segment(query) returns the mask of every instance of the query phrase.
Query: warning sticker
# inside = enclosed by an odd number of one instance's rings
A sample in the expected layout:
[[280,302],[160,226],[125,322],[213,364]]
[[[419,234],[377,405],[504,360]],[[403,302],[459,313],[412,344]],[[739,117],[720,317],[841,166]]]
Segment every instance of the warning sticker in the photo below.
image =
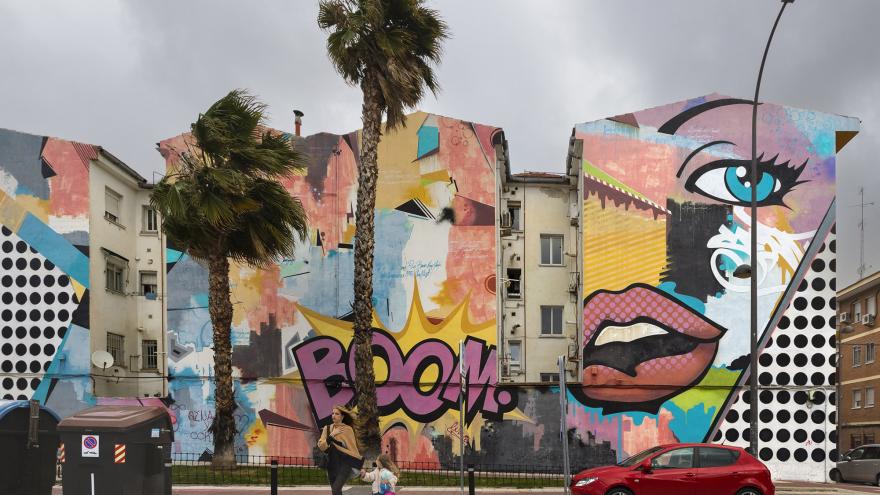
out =
[[96,435],[82,435],[82,457],[99,457],[99,437]]

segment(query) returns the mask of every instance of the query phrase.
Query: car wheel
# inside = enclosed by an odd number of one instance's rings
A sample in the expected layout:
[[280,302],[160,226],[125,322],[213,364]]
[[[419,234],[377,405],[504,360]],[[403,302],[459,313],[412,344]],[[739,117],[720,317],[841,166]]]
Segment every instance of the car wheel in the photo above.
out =
[[880,474],[879,472],[875,478],[875,482],[874,485],[876,486],[880,486]]
[[625,488],[619,487],[615,487],[617,488],[613,488],[607,492],[606,491],[606,495],[633,495],[632,492]]
[[832,469],[830,473],[829,474],[830,479],[835,482],[840,483],[844,481],[843,477],[838,469]]
[[735,494],[738,495],[762,495],[762,493],[757,489],[752,487],[748,487],[740,490]]

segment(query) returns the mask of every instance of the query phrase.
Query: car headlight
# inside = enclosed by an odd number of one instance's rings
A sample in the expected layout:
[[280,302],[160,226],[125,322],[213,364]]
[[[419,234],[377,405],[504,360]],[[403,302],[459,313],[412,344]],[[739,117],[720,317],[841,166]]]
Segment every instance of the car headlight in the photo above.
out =
[[599,478],[595,477],[591,477],[589,478],[585,478],[580,480],[576,482],[575,486],[579,487],[588,485],[589,484],[597,480]]

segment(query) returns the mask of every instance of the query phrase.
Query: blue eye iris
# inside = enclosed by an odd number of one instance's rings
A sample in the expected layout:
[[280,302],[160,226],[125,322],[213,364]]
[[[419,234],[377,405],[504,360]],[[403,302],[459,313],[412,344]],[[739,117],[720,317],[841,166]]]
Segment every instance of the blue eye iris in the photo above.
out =
[[[736,199],[743,202],[751,202],[751,187],[747,187],[744,183],[748,182],[748,173],[745,167],[741,166],[731,166],[726,168],[724,176],[725,186]],[[776,181],[772,175],[766,172],[762,172],[757,188],[757,201],[760,202],[768,198],[773,191]]]

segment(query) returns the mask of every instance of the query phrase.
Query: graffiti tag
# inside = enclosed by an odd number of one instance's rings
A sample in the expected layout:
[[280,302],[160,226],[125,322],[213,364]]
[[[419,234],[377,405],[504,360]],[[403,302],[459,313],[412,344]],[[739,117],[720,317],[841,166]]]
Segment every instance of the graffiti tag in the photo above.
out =
[[407,260],[405,264],[401,268],[401,277],[413,277],[424,278],[429,276],[442,265],[439,260],[422,261],[420,260]]

